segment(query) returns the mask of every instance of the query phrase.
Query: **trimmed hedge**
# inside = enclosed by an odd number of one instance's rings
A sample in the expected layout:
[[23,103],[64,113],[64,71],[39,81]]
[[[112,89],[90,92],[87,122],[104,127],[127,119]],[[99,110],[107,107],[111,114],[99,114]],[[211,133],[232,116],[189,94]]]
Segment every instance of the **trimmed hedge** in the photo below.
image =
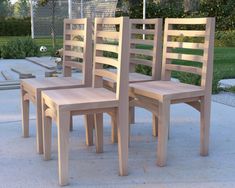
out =
[[31,25],[30,18],[16,19],[18,18],[0,18],[0,36],[26,36],[31,35]]

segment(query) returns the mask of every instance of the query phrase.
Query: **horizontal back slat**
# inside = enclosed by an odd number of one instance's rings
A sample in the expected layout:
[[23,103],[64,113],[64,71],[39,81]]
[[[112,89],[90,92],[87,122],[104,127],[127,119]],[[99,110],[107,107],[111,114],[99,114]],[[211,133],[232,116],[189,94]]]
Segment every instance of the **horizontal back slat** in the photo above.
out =
[[186,72],[195,74],[200,75],[202,74],[202,69],[197,67],[188,66],[180,65],[170,64],[166,64],[166,69],[168,70],[175,71]]
[[155,18],[153,19],[132,19],[130,20],[130,24],[156,24],[156,19]]
[[167,47],[178,48],[193,49],[198,49],[202,50],[204,49],[204,45],[203,43],[199,43],[183,42],[169,42],[168,40],[167,45]]
[[171,59],[190,61],[194,61],[203,63],[203,56],[196,55],[192,55],[177,53],[166,53],[166,58]]
[[204,26],[207,22],[207,18],[182,18],[178,19],[172,18],[167,18],[166,21],[167,24],[179,24],[194,25],[200,25],[204,24]]
[[94,74],[97,76],[108,78],[112,79],[113,80],[117,80],[117,74],[113,72],[103,69],[95,69]]
[[168,33],[166,33],[170,36],[181,36],[196,37],[204,37],[205,35],[205,31],[199,31],[183,30],[168,30]]
[[119,37],[119,32],[111,31],[113,32],[103,31],[97,31],[97,32],[96,36],[99,37],[111,39],[113,39],[117,40]]
[[94,60],[96,63],[104,64],[112,66],[117,67],[119,63],[116,59],[113,59],[105,57],[100,57],[96,56]]
[[118,53],[118,49],[119,50],[117,45],[113,45],[103,44],[96,44],[96,50],[108,51],[111,52]]
[[67,24],[81,25],[79,24],[83,25],[86,24],[86,19],[64,19],[64,23]]
[[122,20],[121,17],[117,17],[116,19],[115,17],[115,21],[109,18],[96,18],[96,23],[97,25],[101,24],[110,25],[119,25],[120,24]]
[[70,57],[79,58],[83,59],[84,55],[84,54],[79,52],[73,51],[65,51],[64,54],[65,57],[69,56]]
[[74,29],[72,30],[68,30],[66,31],[66,35],[80,36],[84,36],[85,35],[85,31],[83,30],[79,30],[75,29],[77,30]]
[[84,42],[82,41],[69,40],[65,40],[64,43],[66,46],[73,46],[80,47],[84,47]]

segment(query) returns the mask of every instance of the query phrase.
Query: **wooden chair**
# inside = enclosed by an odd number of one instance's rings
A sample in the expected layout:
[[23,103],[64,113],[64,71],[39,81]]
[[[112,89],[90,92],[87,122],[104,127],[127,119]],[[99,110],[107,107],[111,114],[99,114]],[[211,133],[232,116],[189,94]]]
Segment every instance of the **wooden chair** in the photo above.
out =
[[[129,51],[130,55],[129,64],[130,65],[129,72],[129,83],[143,82],[148,81],[161,80],[161,70],[162,48],[162,19],[158,18],[153,19],[129,19],[129,33],[130,31],[129,38],[130,36],[129,45]],[[116,118],[111,114],[112,120],[112,133],[111,137],[112,143],[117,142],[116,123]],[[104,79],[104,86],[109,89],[115,91],[116,83],[109,79]],[[142,73],[136,72],[137,68],[136,66],[144,66],[150,68],[150,76],[146,75]],[[130,106],[129,113],[130,118],[130,123],[134,123],[134,106]],[[156,125],[157,121],[155,116],[153,113],[153,136],[157,136]],[[142,27],[145,26],[145,29]]]
[[[170,104],[181,103],[187,103],[199,111],[201,116],[200,121],[201,121],[200,154],[204,156],[208,155],[210,121],[211,91],[213,67],[214,32],[215,24],[215,18],[194,18],[172,19],[165,19],[165,21],[163,48],[162,81],[155,81],[130,84],[130,94],[135,100],[135,105],[144,105],[154,112],[158,118],[158,136],[157,159],[157,164],[160,166],[165,166],[167,158],[167,151],[168,133],[170,113]],[[200,86],[198,86],[182,83],[178,83],[170,80],[172,71],[177,71],[195,74],[201,76],[201,81]],[[193,41],[199,41],[197,42],[176,42],[177,37],[184,39],[193,38]],[[182,61],[185,63],[175,63],[171,61],[174,60]],[[197,24],[197,31],[191,28]],[[194,67],[196,61],[201,67]],[[201,55],[193,55],[194,52]],[[190,30],[186,30],[185,28],[190,28]]]
[[[29,137],[29,101],[36,105],[36,127],[37,149],[38,153],[41,154],[43,153],[42,123],[41,95],[41,91],[44,90],[79,87],[90,86],[92,85],[92,73],[91,75],[92,67],[92,21],[89,19],[64,19],[64,34],[63,73],[64,77],[56,77],[37,79],[25,79],[21,80],[21,86],[22,118],[22,125],[23,137]],[[72,68],[77,68],[83,71],[83,80],[71,77],[72,73]]]
[[[127,50],[125,50],[129,43],[128,32],[128,27],[129,19],[121,17],[119,18],[96,18],[95,21],[93,71],[93,87],[70,89],[52,90],[42,91],[43,126],[44,159],[49,161],[51,153],[51,119],[55,120],[58,132],[58,154],[59,176],[59,181],[60,185],[64,185],[68,184],[69,176],[68,178],[69,144],[69,117],[70,113],[74,115],[88,114],[92,113],[95,117],[96,147],[97,152],[103,152],[103,113],[113,112],[117,117],[118,131],[118,137],[119,141],[118,146],[120,175],[127,175],[128,145],[128,78],[129,66],[127,63],[129,55]],[[116,93],[103,88],[103,77],[115,80],[117,83]],[[116,74],[115,73],[103,68],[104,65],[109,65],[117,68]],[[110,52],[117,54],[113,57],[109,56]],[[119,31],[115,30],[119,27]],[[113,41],[111,45],[109,41]]]

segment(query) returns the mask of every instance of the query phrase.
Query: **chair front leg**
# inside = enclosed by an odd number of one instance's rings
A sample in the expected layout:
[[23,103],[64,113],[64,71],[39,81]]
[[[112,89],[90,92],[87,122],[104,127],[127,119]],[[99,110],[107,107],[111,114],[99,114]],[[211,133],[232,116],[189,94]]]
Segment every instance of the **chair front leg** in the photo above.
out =
[[46,113],[47,108],[48,108],[44,102],[44,100],[41,101],[42,115],[42,127],[43,143],[43,156],[44,160],[50,160],[51,158],[51,137],[52,121],[51,117],[47,116]]
[[129,111],[127,106],[126,109],[124,103],[121,108],[120,106],[117,110],[117,116],[118,134],[118,145],[119,163],[119,172],[121,176],[125,176],[128,175],[128,154],[129,136]]
[[98,153],[102,153],[103,151],[103,113],[98,113],[96,114],[95,115],[95,131],[96,147],[96,152]]
[[40,92],[38,92],[36,98],[36,130],[37,128],[36,133],[37,148],[37,152],[40,154],[43,154],[43,141],[42,124],[42,111],[41,100],[41,96]]
[[70,127],[69,123],[70,117],[70,113],[68,112],[59,112],[57,116],[57,121],[58,139],[58,160],[59,178],[59,184],[63,186],[63,185],[67,185],[69,182],[68,166],[69,162],[69,137]]
[[29,100],[25,100],[24,97],[25,93],[26,93],[23,89],[22,87],[21,90],[21,102],[22,118],[22,134],[24,138],[29,137]]
[[45,116],[43,118],[43,150],[44,160],[50,160],[51,158],[51,146],[52,134],[51,136],[52,132],[51,130],[52,128],[52,121],[51,117]]
[[209,152],[209,141],[210,123],[211,105],[211,98],[206,96],[201,99],[200,120],[200,155],[203,156],[207,156]]
[[168,133],[170,118],[170,102],[169,100],[165,100],[161,102],[159,102],[159,112],[158,123],[159,121],[158,130],[158,137],[157,156],[157,165],[161,167],[165,166],[166,165],[167,157],[167,149],[168,137]]

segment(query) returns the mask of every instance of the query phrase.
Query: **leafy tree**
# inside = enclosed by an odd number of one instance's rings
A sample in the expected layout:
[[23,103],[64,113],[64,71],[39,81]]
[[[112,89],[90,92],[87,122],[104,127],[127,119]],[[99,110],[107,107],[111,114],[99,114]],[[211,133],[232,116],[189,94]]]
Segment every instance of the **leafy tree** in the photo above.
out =
[[48,5],[51,11],[51,28],[52,44],[53,48],[55,51],[56,41],[55,25],[55,18],[56,4],[56,0],[38,0],[38,4],[42,6],[44,6]]
[[14,6],[14,16],[17,17],[29,17],[30,15],[30,7],[29,0],[17,0],[19,1],[15,3]]
[[216,17],[216,28],[219,30],[224,30],[235,29],[235,1],[233,0],[201,0],[200,5],[200,12],[202,16],[212,17]]
[[11,16],[11,11],[12,13],[11,9],[11,5],[10,0],[0,0],[0,17],[3,17],[4,18],[8,16]]

